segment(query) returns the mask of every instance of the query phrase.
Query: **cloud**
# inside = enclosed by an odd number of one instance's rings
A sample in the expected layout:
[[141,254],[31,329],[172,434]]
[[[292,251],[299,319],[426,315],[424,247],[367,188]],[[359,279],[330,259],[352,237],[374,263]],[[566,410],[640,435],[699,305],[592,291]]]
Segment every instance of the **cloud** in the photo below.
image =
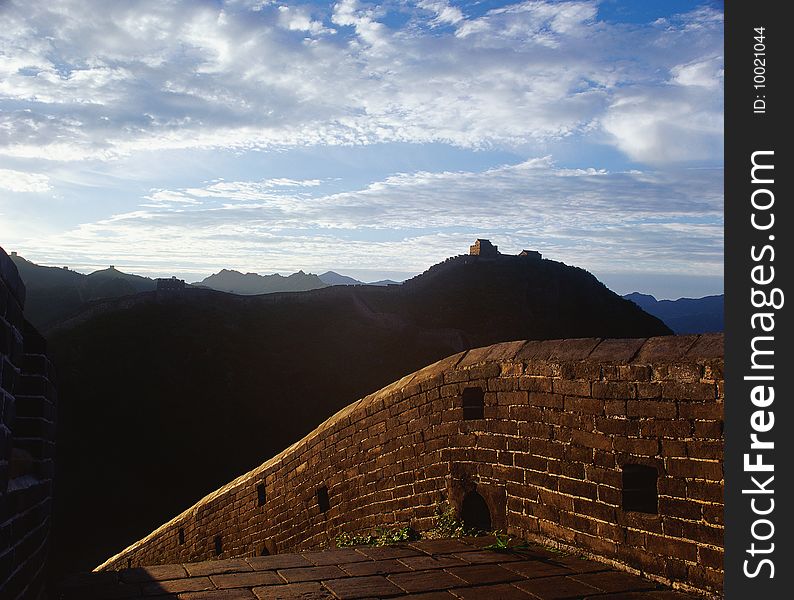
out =
[[[597,1],[520,2],[470,16],[444,0],[377,6],[355,0],[343,0],[325,5],[290,6],[258,1],[206,2],[143,0],[133,3],[109,3],[98,0],[54,0],[42,4],[10,0],[0,6],[0,156],[68,161],[91,159],[107,160],[149,150],[191,148],[275,149],[300,146],[441,142],[469,148],[536,146],[567,138],[593,136],[618,148],[636,161],[720,160],[723,21],[718,10],[702,9],[645,26],[599,22]],[[675,151],[676,145],[687,147],[683,156]]]
[[38,193],[47,192],[52,189],[47,175],[35,173],[31,173],[7,169],[0,169],[0,188],[12,192],[27,192]]
[[452,6],[445,0],[420,0],[417,4],[418,7],[429,11],[434,14],[433,24],[437,25],[448,24],[454,25],[464,20],[463,14],[460,8]]
[[601,169],[560,169],[547,157],[480,171],[411,172],[397,174],[345,193],[325,194],[315,182],[265,180],[261,181],[208,182],[194,187],[155,191],[146,198],[158,200],[135,210],[85,224],[64,233],[26,241],[25,248],[37,256],[59,254],[58,263],[135,265],[140,272],[203,272],[228,266],[255,272],[303,270],[321,272],[331,267],[420,272],[441,259],[464,252],[475,237],[490,237],[507,253],[535,247],[549,257],[596,271],[718,276],[723,272],[722,169],[671,169],[647,171],[612,172]]
[[291,7],[282,5],[278,7],[279,12],[278,21],[279,25],[291,31],[303,31],[314,35],[325,34],[333,34],[337,31],[325,27],[321,21],[313,20],[308,7]]

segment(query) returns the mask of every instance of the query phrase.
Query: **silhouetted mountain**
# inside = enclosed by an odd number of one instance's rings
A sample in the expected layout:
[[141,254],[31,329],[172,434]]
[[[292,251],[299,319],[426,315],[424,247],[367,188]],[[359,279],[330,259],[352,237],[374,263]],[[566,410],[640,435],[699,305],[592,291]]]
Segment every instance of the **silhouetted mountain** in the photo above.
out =
[[364,283],[351,277],[345,276],[332,271],[328,271],[319,275],[320,280],[326,284],[331,286],[336,285],[360,285]]
[[327,286],[317,275],[304,273],[302,270],[285,277],[279,274],[265,275],[264,276],[254,273],[248,273],[244,274],[234,270],[223,269],[218,273],[214,274],[197,283],[198,285],[220,291],[244,295],[252,295],[279,292],[285,292],[306,291]]
[[114,298],[154,290],[156,286],[154,280],[124,273],[112,267],[86,275],[64,268],[40,266],[13,253],[11,256],[27,289],[25,312],[27,318],[40,330],[48,327],[77,312],[86,302],[104,298]]
[[318,276],[325,283],[329,285],[368,285],[377,286],[398,285],[401,283],[388,279],[366,283],[351,277],[345,276],[332,271],[329,271]]
[[437,266],[399,286],[336,286],[300,293],[242,296],[196,288],[173,294],[157,292],[91,303],[81,314],[48,333],[59,376],[58,475],[55,505],[53,563],[63,571],[90,568],[184,509],[197,499],[287,447],[340,408],[411,371],[461,350],[507,340],[598,336],[641,337],[671,333],[661,322],[612,292],[586,271],[556,262],[503,257],[495,261],[462,255]]
[[657,300],[654,296],[635,292],[622,296],[635,303],[647,312],[659,318],[677,334],[720,332],[724,331],[724,295],[714,295],[696,299],[688,298],[682,298],[674,301],[670,300]]
[[402,283],[388,279],[384,279],[386,280],[381,280],[369,283],[368,285],[379,286],[384,286],[399,285]]
[[129,284],[129,288],[134,290],[134,293],[148,291],[152,291],[156,286],[156,282],[152,279],[132,274],[124,273],[118,270],[113,265],[108,268],[90,273],[87,277],[89,281],[96,281],[98,285],[107,285],[107,281],[122,281]]

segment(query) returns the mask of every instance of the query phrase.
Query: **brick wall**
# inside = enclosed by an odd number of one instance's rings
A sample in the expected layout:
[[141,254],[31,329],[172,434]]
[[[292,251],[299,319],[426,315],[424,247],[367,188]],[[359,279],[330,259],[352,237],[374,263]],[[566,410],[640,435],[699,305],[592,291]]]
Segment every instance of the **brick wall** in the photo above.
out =
[[[575,549],[678,586],[716,594],[722,589],[723,523],[723,340],[721,335],[655,337],[647,340],[584,339],[504,343],[457,354],[410,375],[348,406],[285,451],[201,500],[191,508],[97,568],[104,569],[311,549],[328,545],[339,532],[367,532],[378,526],[409,524],[419,531],[431,528],[436,503],[446,499],[458,508],[473,489],[488,503],[493,526],[523,537]],[[463,411],[464,389],[482,390],[481,419],[476,409]],[[323,489],[327,490],[329,507],[323,512]]]
[[46,355],[46,342],[24,318],[25,288],[12,261],[0,247],[0,597],[11,599],[33,599],[43,597],[51,508],[54,444],[55,395],[53,369]]

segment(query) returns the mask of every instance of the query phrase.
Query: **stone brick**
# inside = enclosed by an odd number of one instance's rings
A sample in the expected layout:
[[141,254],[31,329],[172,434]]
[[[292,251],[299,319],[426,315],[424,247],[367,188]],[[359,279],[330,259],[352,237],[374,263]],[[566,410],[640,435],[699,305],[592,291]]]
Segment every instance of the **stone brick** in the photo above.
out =
[[591,398],[587,398],[567,396],[564,399],[564,410],[568,411],[585,413],[595,415],[600,415],[604,414],[604,404],[602,400]]
[[724,404],[714,401],[704,403],[681,403],[679,406],[679,414],[682,419],[715,420],[722,420],[724,413]]
[[723,569],[724,559],[724,550],[720,548],[713,548],[702,546],[698,548],[699,554],[699,558],[698,562],[704,566],[712,569],[719,570]]
[[400,588],[405,591],[411,593],[441,590],[462,586],[466,582],[446,571],[431,570],[429,571],[419,571],[410,573],[396,574],[390,576],[390,580]]
[[642,400],[649,399],[658,399],[662,397],[662,386],[659,382],[649,383],[640,382],[636,384],[637,398]]
[[564,403],[564,397],[558,394],[554,394],[535,392],[529,392],[529,403],[534,406],[554,408],[559,409],[563,409]]
[[572,430],[572,443],[589,448],[604,450],[608,450],[612,448],[612,437],[598,433],[578,430]]
[[720,481],[723,477],[722,463],[711,461],[672,458],[666,460],[667,471],[671,475],[677,477],[683,477],[716,481]]
[[702,519],[702,504],[692,501],[673,498],[661,497],[659,500],[659,514],[667,516],[677,517],[685,519],[698,520]]
[[724,489],[722,485],[715,482],[696,480],[691,480],[686,482],[686,497],[699,501],[707,502],[723,504]]
[[520,582],[515,585],[533,596],[542,600],[558,600],[579,598],[602,593],[599,589],[568,577],[558,577],[535,579],[528,582]]
[[639,363],[654,363],[673,362],[680,361],[695,344],[698,340],[699,336],[693,335],[685,336],[670,336],[649,338],[643,345],[632,361]]
[[552,390],[552,379],[542,376],[521,376],[518,381],[519,389],[531,392],[539,392],[550,393]]
[[[692,423],[687,420],[679,419],[667,419],[651,418],[640,421],[640,428],[639,432],[640,436],[647,438],[672,438],[677,442],[682,444],[685,442],[679,442],[680,438],[686,438],[691,436],[693,427]],[[668,443],[668,448],[671,440],[663,439],[662,444]]]
[[571,380],[556,378],[552,380],[552,389],[554,393],[569,396],[574,396],[589,397],[590,395],[591,385],[589,381],[577,380]]
[[401,593],[402,589],[381,575],[369,576],[340,579],[324,582],[324,586],[333,592],[335,596],[341,600],[352,600],[371,597],[393,596]]
[[617,365],[618,379],[623,381],[638,382],[643,382],[650,381],[651,377],[651,369],[646,365],[638,365],[631,364],[627,365]]
[[659,441],[655,439],[648,439],[628,438],[621,436],[615,436],[613,439],[613,447],[616,452],[624,452],[632,455],[647,456],[655,456],[659,454],[660,446]]
[[598,381],[592,383],[592,394],[593,398],[613,399],[631,399],[636,397],[635,383],[621,382]]
[[724,455],[724,444],[722,441],[700,440],[694,440],[686,442],[688,456],[692,458],[722,460]]
[[501,391],[496,393],[497,399],[497,403],[501,405],[526,405],[528,402],[528,394],[524,391]]
[[693,437],[698,438],[717,440],[721,440],[723,436],[723,421],[698,420],[693,423]]
[[[682,400],[715,401],[717,397],[717,393],[716,386],[711,383],[684,383],[678,381],[666,382],[662,383],[662,397],[666,399]],[[697,378],[699,380],[699,373]]]
[[682,541],[661,536],[653,535],[648,534],[646,545],[649,551],[660,556],[669,556],[693,563],[697,561],[697,546],[693,543]]
[[635,339],[603,339],[593,350],[589,356],[590,360],[610,362],[628,362],[636,355],[645,342],[646,338],[639,338]]
[[629,400],[627,403],[627,416],[632,417],[653,417],[667,419],[672,419],[676,417],[677,411],[676,403],[670,402],[647,400]]
[[564,478],[560,478],[558,483],[559,491],[562,493],[588,498],[594,500],[598,497],[597,490],[597,486],[591,482]]
[[694,363],[671,363],[654,366],[653,370],[653,379],[664,381],[666,386],[670,382],[675,382],[683,384],[689,384],[697,382],[701,379],[702,371],[701,365]]

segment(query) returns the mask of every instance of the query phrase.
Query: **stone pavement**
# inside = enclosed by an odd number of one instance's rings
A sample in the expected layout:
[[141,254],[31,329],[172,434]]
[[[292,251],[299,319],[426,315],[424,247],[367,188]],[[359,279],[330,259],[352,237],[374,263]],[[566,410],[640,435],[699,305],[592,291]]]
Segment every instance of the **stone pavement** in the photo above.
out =
[[58,596],[62,600],[103,600],[107,599],[154,600],[348,600],[391,598],[434,600],[584,600],[695,600],[694,596],[674,591],[637,576],[611,569],[603,564],[533,546],[529,549],[505,553],[482,548],[493,541],[492,537],[459,539],[427,540],[385,547],[360,547],[294,554],[287,554],[135,568],[115,572],[108,571],[76,575],[64,583]]

